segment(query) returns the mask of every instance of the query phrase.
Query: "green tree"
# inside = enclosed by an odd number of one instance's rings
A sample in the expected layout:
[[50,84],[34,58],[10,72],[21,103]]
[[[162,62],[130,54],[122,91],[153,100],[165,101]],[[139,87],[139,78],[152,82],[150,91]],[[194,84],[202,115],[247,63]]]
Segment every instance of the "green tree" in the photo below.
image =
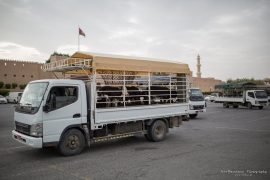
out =
[[10,91],[5,89],[0,89],[0,95],[5,96],[7,96],[8,95]]
[[232,83],[233,81],[230,77],[227,81],[227,83]]
[[11,87],[11,84],[5,84],[5,88],[8,89],[12,88]]
[[[53,52],[50,56],[50,57],[53,56],[58,56],[71,57],[67,54],[65,54],[59,53],[55,51],[56,52]],[[45,61],[47,62],[45,63],[50,63],[50,59],[49,59]]]
[[12,83],[12,89],[14,89],[18,86],[17,83]]
[[23,84],[19,85],[20,90],[21,89],[24,89],[26,86],[26,84]]
[[233,83],[237,84],[242,83],[253,83],[257,85],[263,85],[264,84],[263,80],[256,80],[253,78],[238,78],[236,79],[232,80],[234,79],[229,79],[228,78],[227,83]]
[[0,89],[4,87],[4,82],[0,81]]

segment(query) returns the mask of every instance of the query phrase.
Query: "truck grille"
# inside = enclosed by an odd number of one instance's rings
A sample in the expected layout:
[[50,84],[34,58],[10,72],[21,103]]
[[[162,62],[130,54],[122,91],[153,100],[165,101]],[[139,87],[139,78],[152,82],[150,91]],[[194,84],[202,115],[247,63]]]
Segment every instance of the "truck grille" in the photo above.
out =
[[26,135],[30,135],[30,125],[24,124],[25,123],[15,122],[15,130],[21,133]]
[[197,110],[204,109],[204,105],[197,105],[193,106],[194,110]]
[[204,97],[200,96],[191,96],[189,97],[190,101],[204,101]]
[[268,102],[266,101],[257,101],[261,104],[266,104]]

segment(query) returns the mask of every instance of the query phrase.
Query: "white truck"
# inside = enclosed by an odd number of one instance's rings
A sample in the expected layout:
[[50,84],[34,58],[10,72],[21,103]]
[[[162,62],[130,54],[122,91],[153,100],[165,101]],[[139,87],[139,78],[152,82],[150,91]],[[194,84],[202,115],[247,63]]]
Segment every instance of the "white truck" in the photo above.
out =
[[38,80],[30,82],[25,89],[21,99],[15,110],[14,118],[15,124],[15,128],[12,132],[12,136],[16,141],[35,148],[41,148],[49,146],[57,147],[61,154],[68,156],[80,153],[86,145],[90,147],[92,143],[115,139],[137,135],[145,135],[146,139],[154,142],[163,140],[170,128],[181,126],[182,119],[188,117],[187,83],[186,76],[190,72],[187,64],[169,62],[151,59],[78,52],[69,58],[43,65],[43,70],[54,72],[61,72],[70,78],[83,79],[85,80],[65,79],[52,79]]
[[22,95],[22,92],[9,92],[9,94],[6,98],[9,103],[18,103]]
[[199,112],[206,112],[206,103],[204,99],[204,97],[200,89],[198,88],[190,88],[189,91],[189,116],[192,120],[193,119],[197,117]]
[[268,97],[265,91],[263,90],[244,90],[241,97],[231,97],[227,96],[221,97],[216,97],[215,100],[216,103],[223,103],[223,107],[228,108],[231,106],[234,108],[238,108],[240,106],[244,106],[250,108],[248,109],[252,109],[254,107],[258,107],[259,109],[263,109],[263,107],[268,106]]

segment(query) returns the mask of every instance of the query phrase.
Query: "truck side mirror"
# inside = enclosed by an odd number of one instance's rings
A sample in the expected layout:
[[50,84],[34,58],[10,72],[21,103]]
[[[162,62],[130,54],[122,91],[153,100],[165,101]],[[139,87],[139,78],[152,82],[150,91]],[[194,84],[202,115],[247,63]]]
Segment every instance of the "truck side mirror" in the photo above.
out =
[[43,111],[47,113],[49,112],[49,108],[50,109],[48,104],[45,104],[43,107]]

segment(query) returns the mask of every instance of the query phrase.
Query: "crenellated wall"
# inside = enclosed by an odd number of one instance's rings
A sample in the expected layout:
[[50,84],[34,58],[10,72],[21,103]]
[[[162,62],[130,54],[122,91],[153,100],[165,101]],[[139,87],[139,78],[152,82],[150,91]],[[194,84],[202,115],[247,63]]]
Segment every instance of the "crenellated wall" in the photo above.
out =
[[215,91],[215,85],[219,84],[223,81],[213,78],[204,78],[192,77],[191,80],[191,87],[195,87],[199,88],[204,92],[211,92]]
[[5,84],[10,83],[8,84],[17,83],[18,87],[14,90],[19,90],[19,85],[23,84],[27,84],[30,81],[40,79],[54,78],[53,74],[49,72],[43,72],[41,68],[42,64],[43,63],[41,63],[26,61],[10,60],[4,59],[0,59],[0,81],[4,82]]

